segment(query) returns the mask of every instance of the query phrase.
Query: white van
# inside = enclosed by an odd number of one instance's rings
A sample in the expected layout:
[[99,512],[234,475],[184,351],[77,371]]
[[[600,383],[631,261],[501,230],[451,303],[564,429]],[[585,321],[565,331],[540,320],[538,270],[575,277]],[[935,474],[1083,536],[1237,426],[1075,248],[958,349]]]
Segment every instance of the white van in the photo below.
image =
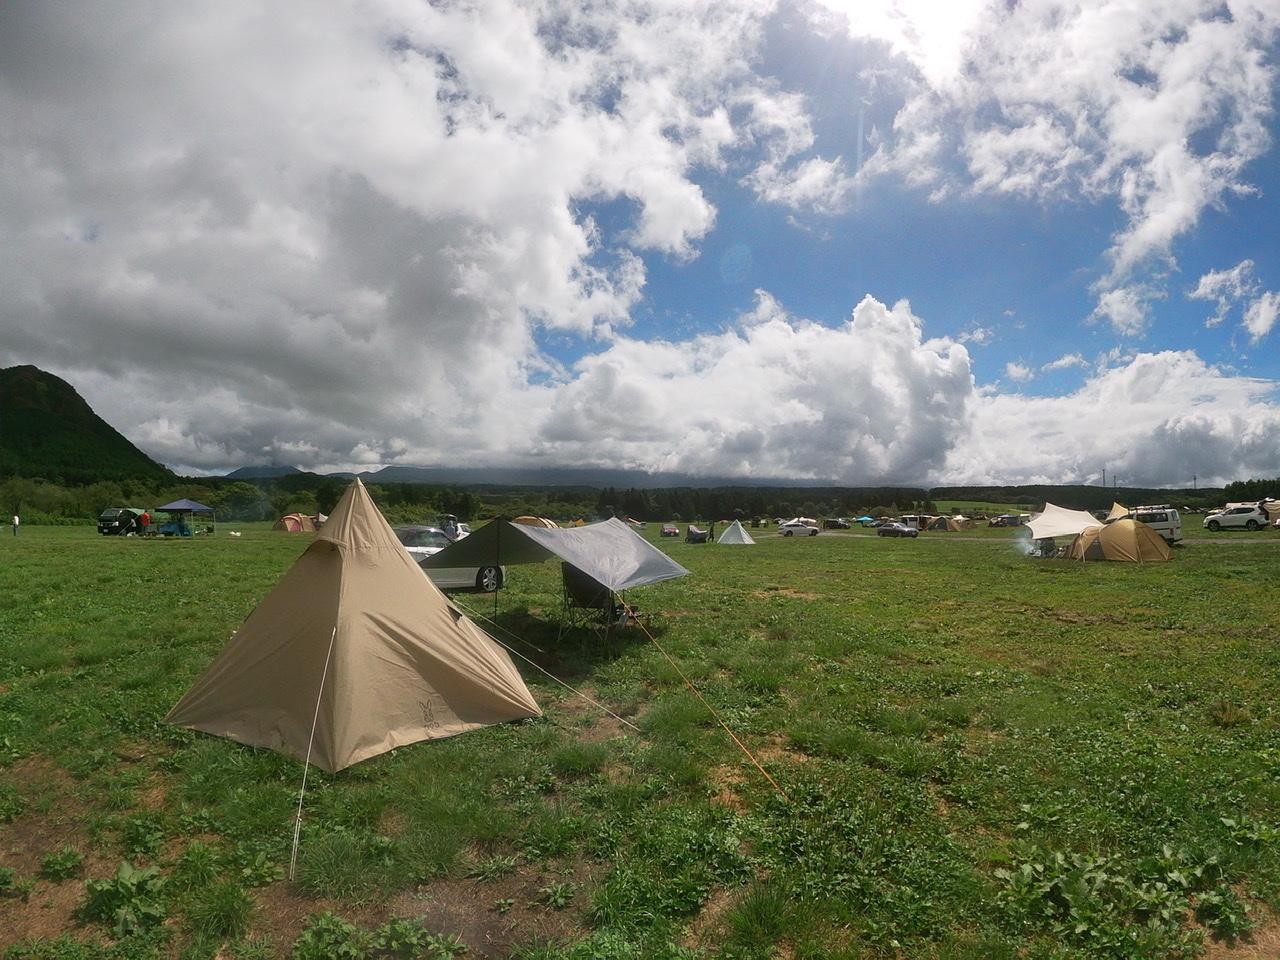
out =
[[1152,528],[1171,544],[1179,542],[1183,539],[1181,518],[1178,509],[1166,505],[1149,505],[1132,507],[1125,518],[1136,520]]

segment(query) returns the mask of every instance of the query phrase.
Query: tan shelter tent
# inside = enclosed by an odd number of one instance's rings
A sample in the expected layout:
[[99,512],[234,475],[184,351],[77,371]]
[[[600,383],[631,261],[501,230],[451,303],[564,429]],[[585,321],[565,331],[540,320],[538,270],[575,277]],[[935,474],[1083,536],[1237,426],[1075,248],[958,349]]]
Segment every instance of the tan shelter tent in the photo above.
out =
[[1113,504],[1105,520],[1109,522],[1127,517],[1131,511],[1125,506],[1113,501]]
[[959,532],[968,529],[970,525],[969,519],[961,516],[953,517],[938,517],[929,522],[928,531]]
[[315,532],[317,528],[315,521],[309,516],[296,513],[292,513],[281,517],[273,526],[273,530],[284,530],[288,532]]
[[314,721],[311,761],[330,773],[397,747],[542,713],[505,651],[450,603],[399,542],[358,479],[352,483],[314,541],[252,613],[223,650],[165,718],[168,722],[305,759]]
[[534,527],[540,527],[546,529],[558,529],[558,524],[547,518],[526,515],[515,517],[511,522],[517,524]]
[[754,545],[755,541],[747,532],[739,520],[734,520],[724,531],[717,540],[717,544],[744,545]]
[[1080,560],[1104,560],[1138,562],[1168,561],[1172,559],[1172,553],[1168,545],[1158,533],[1146,525],[1131,519],[1122,519],[1103,526],[1090,527],[1076,536],[1068,550],[1067,557]]

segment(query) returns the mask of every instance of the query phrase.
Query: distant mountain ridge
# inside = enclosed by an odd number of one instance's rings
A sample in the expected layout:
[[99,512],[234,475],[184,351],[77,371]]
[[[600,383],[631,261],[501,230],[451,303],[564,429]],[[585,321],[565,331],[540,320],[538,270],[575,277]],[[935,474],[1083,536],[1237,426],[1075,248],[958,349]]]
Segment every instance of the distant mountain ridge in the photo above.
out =
[[[368,482],[398,482],[455,485],[498,484],[514,486],[600,487],[627,487],[641,489],[684,487],[778,487],[829,487],[835,485],[830,479],[817,481],[773,478],[714,477],[670,472],[652,472],[624,469],[564,467],[522,468],[486,467],[482,468],[427,467],[392,465],[376,471],[368,471],[358,474],[361,480]],[[355,477],[354,473],[341,473],[334,476]]]
[[293,466],[281,465],[266,465],[262,466],[247,466],[239,468],[225,475],[227,479],[241,480],[250,479],[270,479],[301,474],[305,472]]
[[0,369],[0,477],[17,476],[42,479],[65,484],[77,484],[134,479],[174,479],[173,473],[149,457],[94,412],[73,387],[60,378],[29,364]]

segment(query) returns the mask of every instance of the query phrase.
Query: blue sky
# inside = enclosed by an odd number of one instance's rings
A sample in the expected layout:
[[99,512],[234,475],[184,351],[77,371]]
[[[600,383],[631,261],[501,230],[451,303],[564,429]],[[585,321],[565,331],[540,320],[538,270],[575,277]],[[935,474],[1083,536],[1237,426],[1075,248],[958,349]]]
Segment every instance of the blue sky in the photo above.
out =
[[155,12],[142,3],[75,15],[45,4],[7,4],[0,17],[0,282],[12,293],[0,326],[0,363],[35,363],[68,378],[112,422],[152,455],[185,471],[274,461],[320,470],[402,463],[637,467],[721,476],[806,477],[848,482],[1096,482],[1102,463],[1138,483],[1280,474],[1280,259],[1276,101],[1280,11],[1263,0],[1176,0],[1138,8],[1118,0],[1009,4],[979,0],[767,0],[447,5],[385,0],[316,10],[303,2],[273,17],[232,2]]

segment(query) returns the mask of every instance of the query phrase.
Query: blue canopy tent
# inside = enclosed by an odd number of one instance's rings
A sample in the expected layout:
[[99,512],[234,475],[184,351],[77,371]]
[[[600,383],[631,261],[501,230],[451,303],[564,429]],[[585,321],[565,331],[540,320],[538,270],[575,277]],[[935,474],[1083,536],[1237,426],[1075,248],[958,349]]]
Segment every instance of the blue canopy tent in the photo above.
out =
[[213,508],[192,500],[184,498],[156,508],[156,512],[164,512],[175,518],[160,526],[156,533],[161,536],[176,536],[187,537],[192,536],[193,531],[191,526],[186,522],[187,515],[202,514],[209,514],[211,523],[211,532],[216,526],[216,516]]
[[857,517],[855,522],[857,522],[863,525],[874,521],[875,518],[867,515],[862,515],[864,516]]

